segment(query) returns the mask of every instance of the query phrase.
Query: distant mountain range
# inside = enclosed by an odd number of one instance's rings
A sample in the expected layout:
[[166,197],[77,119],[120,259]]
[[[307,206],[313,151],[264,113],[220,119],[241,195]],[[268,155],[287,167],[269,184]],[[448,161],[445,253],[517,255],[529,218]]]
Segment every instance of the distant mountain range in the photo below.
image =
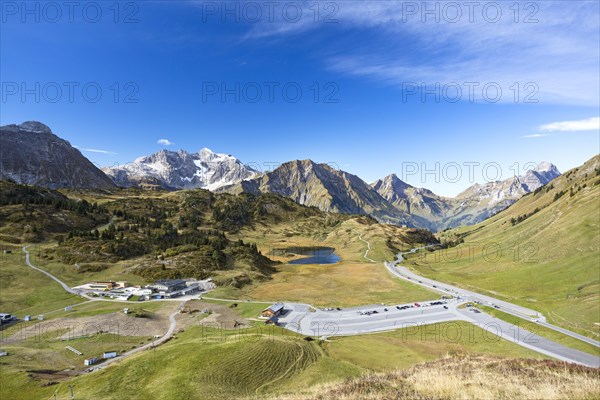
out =
[[310,160],[286,162],[277,169],[227,187],[218,188],[233,193],[245,192],[254,194],[273,193],[288,197],[303,205],[314,206],[324,211],[370,215],[382,222],[427,228],[435,231],[457,226],[475,224],[493,215],[509,206],[525,194],[531,192],[558,177],[560,173],[554,165],[545,162],[538,165],[536,169],[528,171],[526,175],[514,177],[503,181],[490,182],[483,185],[475,184],[454,198],[450,198],[439,196],[427,189],[413,187],[392,174],[370,185],[358,177],[340,170],[336,170],[325,164],[317,164]]
[[431,230],[439,230],[464,225],[471,225],[482,221],[511,205],[525,194],[532,192],[561,175],[559,171],[552,163],[542,162],[535,169],[529,170],[525,175],[512,177],[503,181],[489,182],[485,184],[475,184],[453,198],[439,196],[427,189],[414,187],[402,181],[394,174],[377,181],[371,185],[379,194],[398,209],[429,221]]
[[53,188],[69,187],[84,188],[143,187],[151,186],[171,190],[202,188],[213,191],[236,193],[272,193],[290,198],[300,204],[316,207],[324,211],[341,213],[370,215],[381,222],[425,228],[435,231],[457,226],[475,224],[501,211],[522,197],[561,175],[552,163],[543,162],[522,176],[517,176],[501,181],[473,185],[454,198],[439,196],[427,189],[411,186],[392,174],[369,185],[357,176],[310,160],[298,160],[287,162],[272,171],[261,174],[231,155],[215,153],[205,147],[197,153],[163,150],[121,166],[106,167],[100,170],[67,142],[54,135],[48,127],[38,122],[26,122],[20,125],[8,125],[0,128],[0,153],[1,179]]

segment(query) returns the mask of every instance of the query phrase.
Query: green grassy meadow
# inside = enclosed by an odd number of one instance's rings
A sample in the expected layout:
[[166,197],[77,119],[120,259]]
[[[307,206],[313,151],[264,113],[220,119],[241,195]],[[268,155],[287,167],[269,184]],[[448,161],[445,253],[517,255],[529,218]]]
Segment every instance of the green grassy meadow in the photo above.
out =
[[[597,159],[580,168],[562,175],[537,193],[525,196],[512,206],[493,217],[477,225],[440,233],[441,240],[461,238],[464,242],[455,247],[415,255],[405,264],[424,276],[501,298],[540,311],[553,323],[594,338],[600,338],[600,216],[599,209],[600,188],[598,174],[592,167],[598,163]],[[520,216],[525,218],[520,222],[515,220]]]

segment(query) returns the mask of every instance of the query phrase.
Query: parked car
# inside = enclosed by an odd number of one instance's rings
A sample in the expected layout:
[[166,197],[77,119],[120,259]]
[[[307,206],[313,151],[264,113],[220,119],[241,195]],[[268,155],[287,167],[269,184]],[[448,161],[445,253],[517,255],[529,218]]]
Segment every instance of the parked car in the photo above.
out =
[[9,314],[4,313],[0,313],[0,325],[14,321],[17,319],[16,316]]

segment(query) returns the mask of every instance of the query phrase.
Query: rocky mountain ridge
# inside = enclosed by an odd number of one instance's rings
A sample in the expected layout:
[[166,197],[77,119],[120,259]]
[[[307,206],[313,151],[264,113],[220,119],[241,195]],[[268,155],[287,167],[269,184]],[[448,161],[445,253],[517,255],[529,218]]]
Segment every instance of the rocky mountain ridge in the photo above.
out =
[[36,121],[28,121],[18,125],[8,125],[0,127],[0,180],[9,180],[20,184],[35,185],[53,189],[62,188],[82,188],[105,189],[115,188],[115,184],[109,178],[67,141],[56,136],[48,126]]
[[524,195],[534,191],[558,177],[560,173],[556,166],[548,162],[541,162],[534,169],[528,170],[523,176],[515,176],[505,180],[472,185],[454,198],[439,196],[427,189],[414,187],[402,181],[394,174],[388,176],[375,182],[371,186],[383,197],[397,208],[415,216],[423,217],[431,223],[433,229],[441,230],[458,226],[475,224],[495,214],[511,205]]

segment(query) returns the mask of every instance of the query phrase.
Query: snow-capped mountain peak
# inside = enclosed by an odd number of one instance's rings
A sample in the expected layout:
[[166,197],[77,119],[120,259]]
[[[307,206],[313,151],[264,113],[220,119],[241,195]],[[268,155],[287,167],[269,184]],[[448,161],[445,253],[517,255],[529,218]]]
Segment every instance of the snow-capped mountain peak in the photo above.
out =
[[536,167],[537,168],[534,168],[535,171],[544,172],[546,172],[551,171],[555,169],[557,170],[556,165],[555,167],[552,163],[545,161],[541,161],[543,162],[538,163]]
[[217,153],[208,148],[204,147],[198,153],[201,160],[208,162],[224,162],[228,160],[238,160],[231,155],[222,153]]
[[214,190],[240,182],[256,175],[256,171],[240,162],[237,158],[227,154],[216,153],[207,148],[203,148],[197,153],[192,153],[182,150],[176,151],[163,150],[148,156],[139,157],[131,163],[121,166],[107,167],[102,170],[118,185],[127,187],[139,185],[143,183],[150,183],[173,189],[190,189],[199,188]]

